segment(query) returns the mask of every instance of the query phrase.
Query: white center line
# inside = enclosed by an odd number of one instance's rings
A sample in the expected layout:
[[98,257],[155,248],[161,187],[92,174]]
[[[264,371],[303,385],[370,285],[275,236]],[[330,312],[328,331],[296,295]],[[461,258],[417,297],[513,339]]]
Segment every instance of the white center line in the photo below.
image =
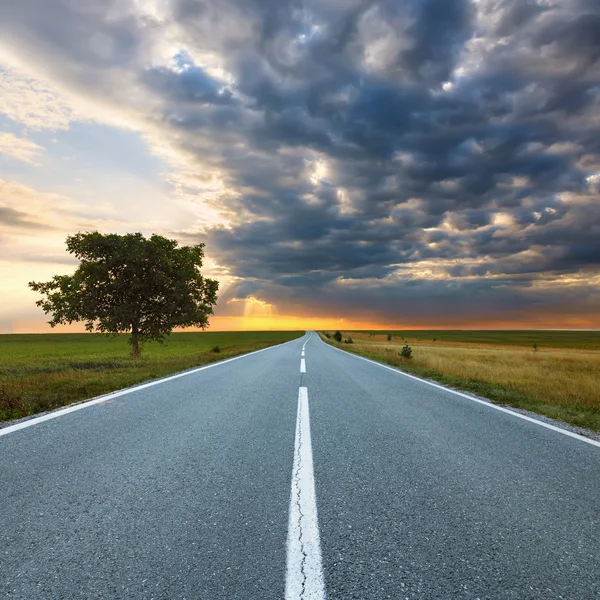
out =
[[311,332],[308,339],[305,341],[302,347],[302,351],[304,352],[306,345],[310,340],[312,337],[312,332]]
[[302,373],[306,373],[306,365],[305,358],[301,358],[300,371]]
[[299,392],[290,504],[288,533],[285,596],[285,600],[325,600],[325,592],[318,522],[311,442],[308,396],[306,387],[300,387]]
[[306,351],[302,350],[301,355],[301,357],[305,357],[305,352]]

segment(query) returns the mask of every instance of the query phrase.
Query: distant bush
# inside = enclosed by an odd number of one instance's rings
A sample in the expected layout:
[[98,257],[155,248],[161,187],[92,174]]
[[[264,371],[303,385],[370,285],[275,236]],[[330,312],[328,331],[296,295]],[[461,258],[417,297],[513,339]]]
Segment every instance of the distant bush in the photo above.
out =
[[324,332],[325,337],[329,339],[331,338],[331,336],[328,332]]
[[341,343],[342,339],[342,335],[340,331],[336,331],[333,335],[334,340],[338,342],[339,343]]
[[389,334],[387,336],[387,341],[391,341],[392,340],[392,336],[393,335]]
[[434,342],[436,342],[436,338],[434,336],[433,341]]
[[412,355],[412,349],[408,344],[404,344],[406,345],[403,347],[401,352],[398,354],[402,356],[402,357],[410,359]]
[[354,343],[352,338],[350,336],[348,337],[343,341],[347,344],[352,344]]
[[534,352],[537,352],[539,348],[537,343],[535,343],[534,342],[533,347]]
[[214,353],[220,353],[220,347],[217,345],[213,347],[211,351]]

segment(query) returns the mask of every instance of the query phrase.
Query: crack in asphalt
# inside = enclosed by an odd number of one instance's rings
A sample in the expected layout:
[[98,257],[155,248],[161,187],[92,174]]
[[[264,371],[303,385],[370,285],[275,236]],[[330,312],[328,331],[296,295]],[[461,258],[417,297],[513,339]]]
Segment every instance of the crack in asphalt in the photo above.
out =
[[298,436],[297,459],[297,467],[294,475],[294,479],[296,487],[296,504],[299,516],[298,521],[298,527],[299,535],[298,540],[300,544],[300,550],[302,557],[300,568],[302,576],[302,590],[300,595],[300,599],[304,598],[307,578],[305,569],[307,557],[304,547],[302,523],[304,516],[301,506],[300,474],[302,469],[302,447],[303,443],[302,424],[302,405],[298,406]]

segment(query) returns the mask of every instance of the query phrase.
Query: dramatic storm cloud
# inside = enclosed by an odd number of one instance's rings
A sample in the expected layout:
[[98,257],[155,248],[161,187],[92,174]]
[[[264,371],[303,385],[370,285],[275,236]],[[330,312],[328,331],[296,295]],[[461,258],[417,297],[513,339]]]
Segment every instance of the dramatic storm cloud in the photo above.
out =
[[[156,222],[183,241],[205,240],[212,267],[224,284],[219,315],[253,311],[402,325],[466,325],[600,326],[600,43],[600,3],[595,0],[418,0],[369,2],[356,0],[116,0],[110,1],[24,0],[0,6],[1,109],[8,123],[23,126],[0,135],[0,151],[31,167],[51,150],[29,132],[68,130],[72,122],[135,131],[162,165],[163,213],[155,206],[143,227],[157,229]],[[6,201],[0,213],[0,226],[31,235],[41,216],[27,216],[27,207]],[[79,206],[68,213],[89,219],[110,217],[88,213]],[[23,109],[45,96],[44,108]],[[166,206],[182,217],[168,221]],[[135,229],[133,217],[118,226]]]

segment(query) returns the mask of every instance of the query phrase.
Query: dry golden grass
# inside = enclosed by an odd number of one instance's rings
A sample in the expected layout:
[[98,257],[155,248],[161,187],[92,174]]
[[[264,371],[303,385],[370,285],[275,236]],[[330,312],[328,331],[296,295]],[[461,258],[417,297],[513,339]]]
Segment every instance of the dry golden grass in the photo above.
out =
[[600,430],[600,351],[562,348],[544,348],[537,352],[530,348],[456,342],[440,344],[436,342],[414,343],[406,336],[413,352],[410,361],[397,355],[405,343],[397,337],[387,342],[387,335],[371,335],[355,332],[343,332],[344,338],[351,335],[355,344],[340,344],[343,349],[389,363],[402,369],[489,397],[495,401],[532,410],[579,425]]
[[[553,350],[534,352],[530,349],[504,348],[497,349],[423,345],[412,345],[413,355],[412,361],[417,366],[441,372],[456,377],[490,382],[518,390],[531,397],[559,404],[576,404],[600,409],[600,352],[587,351]],[[376,348],[380,351],[390,347],[380,344],[359,344],[367,348]],[[400,345],[394,344],[393,353],[398,351],[395,347]]]

